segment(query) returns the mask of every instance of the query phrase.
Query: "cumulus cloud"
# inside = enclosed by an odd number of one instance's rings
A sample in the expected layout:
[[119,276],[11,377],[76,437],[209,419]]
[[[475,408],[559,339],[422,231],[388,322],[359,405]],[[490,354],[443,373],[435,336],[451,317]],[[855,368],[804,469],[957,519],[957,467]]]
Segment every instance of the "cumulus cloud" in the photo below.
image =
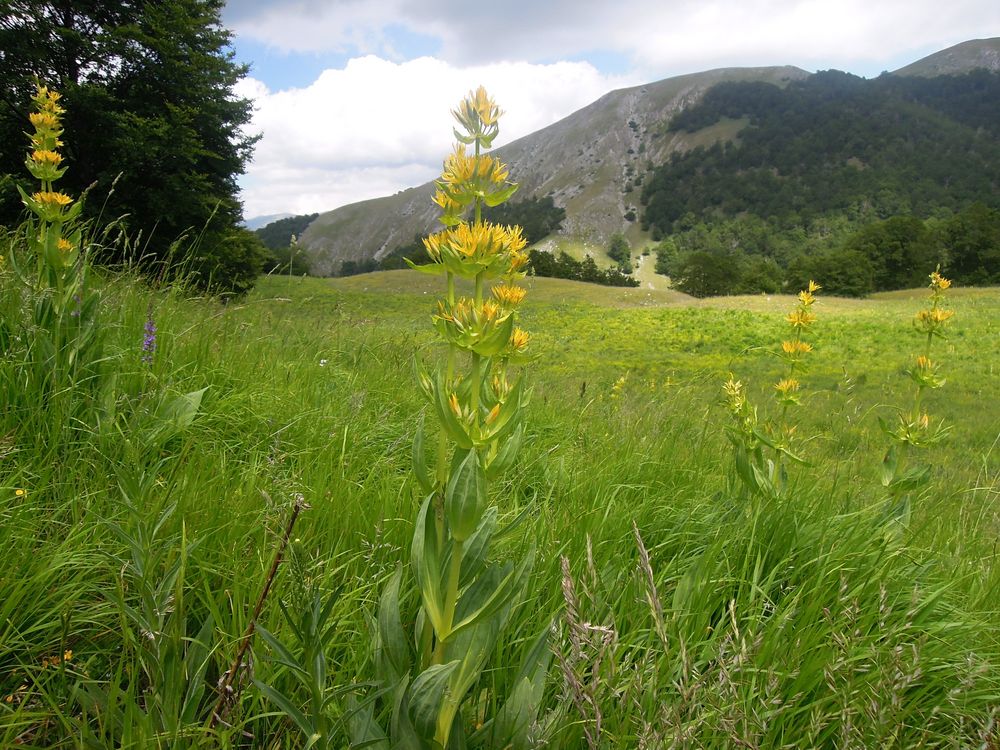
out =
[[935,0],[716,0],[635,0],[626,4],[594,0],[510,0],[506,2],[469,4],[461,0],[243,0],[227,5],[226,20],[239,33],[283,50],[372,52],[391,57],[394,34],[402,30],[439,40],[436,56],[456,64],[481,64],[504,60],[548,60],[578,57],[600,49],[626,54],[648,75],[694,72],[708,65],[793,64],[859,70],[896,60],[905,53],[930,51],[969,39],[1000,33],[1000,5],[993,0],[955,0],[943,4]]
[[236,94],[253,99],[256,111],[249,131],[262,134],[254,158],[242,185],[246,217],[281,212],[306,213],[328,210],[346,203],[382,196],[435,178],[453,142],[450,111],[466,92],[482,83],[506,112],[495,147],[546,126],[617,87],[639,81],[602,75],[591,64],[562,62],[548,65],[505,63],[460,68],[430,57],[398,64],[372,55],[350,60],[343,69],[325,71],[307,88],[271,92],[262,82],[248,77],[238,85]]

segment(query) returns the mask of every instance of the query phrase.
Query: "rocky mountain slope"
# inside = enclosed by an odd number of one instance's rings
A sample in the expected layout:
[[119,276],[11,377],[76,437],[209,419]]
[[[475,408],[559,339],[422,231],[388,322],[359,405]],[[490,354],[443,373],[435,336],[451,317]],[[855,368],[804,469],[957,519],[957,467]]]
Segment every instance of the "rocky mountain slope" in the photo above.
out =
[[[625,217],[630,209],[638,210],[639,190],[634,189],[637,177],[672,153],[733,136],[740,124],[725,123],[695,134],[666,133],[666,125],[675,113],[699,99],[708,88],[721,81],[759,80],[779,84],[808,76],[808,72],[792,67],[715,69],[612,92],[554,124],[496,150],[520,186],[516,198],[550,195],[568,212],[561,233],[581,241],[604,244],[613,232],[624,230],[630,223]],[[380,259],[417,234],[437,229],[438,210],[431,202],[433,182],[386,197],[350,204],[319,216],[298,239],[310,254],[314,273],[335,273],[343,260]]]
[[[605,245],[612,233],[632,228],[635,236],[641,186],[649,170],[677,152],[736,138],[746,121],[725,119],[693,133],[667,131],[667,124],[677,112],[697,102],[709,88],[720,82],[759,81],[782,85],[811,75],[798,67],[727,68],[676,77],[636,87],[614,91],[552,125],[517,140],[496,151],[521,187],[515,199],[551,195],[557,205],[565,208],[567,214],[560,233],[565,238],[594,245]],[[298,239],[310,257],[313,273],[335,274],[343,261],[380,260],[416,235],[439,229],[437,208],[432,204],[433,182],[385,197],[351,204],[320,215]],[[896,75],[933,76],[960,73],[979,68],[1000,70],[1000,38],[967,41],[894,71]]]
[[1000,70],[1000,37],[987,39],[970,40],[930,55],[893,72],[895,75],[916,76],[931,76],[959,74],[975,69]]

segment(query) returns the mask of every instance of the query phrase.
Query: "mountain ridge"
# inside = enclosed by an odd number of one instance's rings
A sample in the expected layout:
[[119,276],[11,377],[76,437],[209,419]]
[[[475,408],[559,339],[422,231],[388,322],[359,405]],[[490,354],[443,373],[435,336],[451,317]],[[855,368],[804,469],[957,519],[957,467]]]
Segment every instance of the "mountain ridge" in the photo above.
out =
[[[749,68],[723,68],[683,75],[612,91],[555,123],[505,145],[494,152],[507,166],[520,188],[514,199],[550,196],[567,212],[559,237],[592,246],[604,246],[612,233],[626,231],[634,240],[646,237],[637,226],[640,186],[649,169],[677,153],[736,139],[745,122],[725,120],[695,133],[668,131],[668,125],[674,114],[696,103],[715,83],[749,81],[784,85],[813,75],[793,65]],[[439,229],[437,208],[431,201],[435,186],[430,182],[386,196],[344,206],[319,215],[298,239],[309,255],[314,273],[334,275],[344,261],[380,260],[417,235]],[[919,75],[908,70],[933,70],[945,66],[972,65],[1000,46],[1000,38],[968,42],[929,56],[896,71],[893,75]]]

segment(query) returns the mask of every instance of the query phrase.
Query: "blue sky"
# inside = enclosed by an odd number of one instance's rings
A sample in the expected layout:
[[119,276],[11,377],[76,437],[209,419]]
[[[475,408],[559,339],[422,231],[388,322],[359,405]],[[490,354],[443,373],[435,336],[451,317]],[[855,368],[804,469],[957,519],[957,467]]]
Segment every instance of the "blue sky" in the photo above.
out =
[[552,123],[615,88],[723,66],[797,65],[807,70],[836,68],[870,78],[962,41],[1000,35],[1000,4],[993,0],[836,0],[632,0],[627,4],[595,0],[508,0],[502,3],[470,3],[457,0],[229,0],[222,21],[233,31],[236,58],[252,66],[237,92],[254,99],[257,111],[251,131],[262,134],[253,163],[241,182],[246,216],[323,211],[348,203],[390,193],[434,178],[450,145],[451,130],[447,112],[467,90],[483,83],[507,112],[497,146]]

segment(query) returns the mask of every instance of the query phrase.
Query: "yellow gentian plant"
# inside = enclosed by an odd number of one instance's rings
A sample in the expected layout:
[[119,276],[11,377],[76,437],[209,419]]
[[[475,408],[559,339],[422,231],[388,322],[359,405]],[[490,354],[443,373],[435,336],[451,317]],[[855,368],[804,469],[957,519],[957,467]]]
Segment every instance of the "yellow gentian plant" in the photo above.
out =
[[932,468],[925,464],[907,465],[911,449],[926,448],[940,441],[949,430],[942,422],[933,423],[922,402],[927,391],[940,388],[947,382],[940,375],[938,362],[930,358],[934,338],[945,338],[945,328],[955,313],[944,308],[944,292],[951,287],[951,281],[941,276],[939,266],[929,277],[929,305],[916,314],[913,321],[914,329],[924,337],[923,349],[906,372],[915,385],[912,407],[908,410],[900,409],[895,427],[880,419],[883,429],[893,441],[882,460],[882,483],[888,491],[890,504],[889,515],[893,521],[905,526],[910,516],[912,493],[929,483]]
[[82,202],[60,191],[55,185],[67,170],[61,152],[63,131],[61,120],[64,113],[60,94],[39,84],[32,99],[33,109],[29,116],[32,130],[25,166],[38,183],[38,189],[30,193],[18,187],[23,203],[31,215],[19,232],[17,246],[11,246],[10,259],[22,295],[31,300],[29,315],[32,320],[15,323],[24,327],[26,386],[31,392],[40,394],[46,407],[53,398],[68,398],[74,388],[85,387],[92,390],[100,385],[97,370],[102,359],[103,335],[97,322],[99,295],[88,287],[82,228],[79,221]]
[[[414,440],[413,469],[424,498],[417,514],[411,550],[411,569],[420,601],[411,636],[403,628],[400,607],[401,570],[390,581],[380,601],[376,663],[388,720],[386,733],[367,704],[353,708],[352,741],[373,743],[377,747],[441,748],[474,746],[505,747],[526,733],[537,709],[549,657],[542,638],[530,649],[509,697],[492,718],[475,718],[462,715],[462,705],[479,679],[531,569],[533,551],[518,562],[491,562],[488,552],[497,530],[498,509],[490,503],[491,483],[517,461],[523,432],[522,415],[526,395],[521,377],[512,375],[509,366],[527,361],[531,336],[517,325],[517,310],[526,293],[518,283],[528,262],[521,228],[498,225],[482,220],[482,207],[503,204],[516,189],[500,159],[487,153],[499,131],[500,110],[482,87],[466,96],[455,111],[457,145],[445,161],[433,201],[441,208],[443,229],[423,240],[431,263],[417,270],[444,277],[445,289],[431,320],[446,350],[444,360],[433,373],[418,367],[418,382],[439,424],[435,466],[428,466],[422,424]],[[458,293],[459,279],[472,288],[471,296]]]
[[[723,399],[732,419],[727,434],[733,446],[736,472],[746,493],[775,497],[781,495],[787,481],[787,472],[783,463],[786,458],[799,463],[805,462],[792,451],[791,440],[796,428],[789,421],[788,408],[800,405],[800,377],[813,346],[803,338],[817,318],[812,309],[815,302],[815,293],[821,289],[820,285],[810,279],[806,289],[799,292],[796,307],[785,317],[791,334],[782,342],[780,356],[787,364],[787,370],[774,385],[775,396],[781,408],[780,415],[776,422],[763,423],[759,418],[757,410],[748,398],[745,385],[732,374],[723,387]],[[771,449],[773,458],[765,454],[765,448]]]

